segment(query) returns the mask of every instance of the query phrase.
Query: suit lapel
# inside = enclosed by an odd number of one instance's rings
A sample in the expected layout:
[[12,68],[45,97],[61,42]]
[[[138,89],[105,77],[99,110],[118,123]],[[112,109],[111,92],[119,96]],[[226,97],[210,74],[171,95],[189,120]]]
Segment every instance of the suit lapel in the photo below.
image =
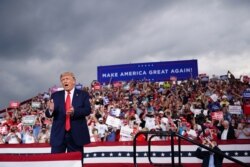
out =
[[65,91],[62,91],[61,94],[62,95],[58,97],[60,97],[60,103],[62,104],[63,108],[63,112],[66,113],[65,106]]
[[75,106],[75,102],[78,100],[76,100],[79,95],[79,93],[77,89],[75,89],[72,101],[72,106]]

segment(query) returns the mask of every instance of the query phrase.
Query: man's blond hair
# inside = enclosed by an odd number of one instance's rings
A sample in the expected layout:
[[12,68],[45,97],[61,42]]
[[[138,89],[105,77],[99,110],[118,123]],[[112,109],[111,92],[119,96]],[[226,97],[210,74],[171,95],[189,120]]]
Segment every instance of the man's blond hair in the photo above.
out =
[[60,79],[65,76],[71,76],[75,81],[76,79],[74,73],[70,72],[65,72],[60,75]]

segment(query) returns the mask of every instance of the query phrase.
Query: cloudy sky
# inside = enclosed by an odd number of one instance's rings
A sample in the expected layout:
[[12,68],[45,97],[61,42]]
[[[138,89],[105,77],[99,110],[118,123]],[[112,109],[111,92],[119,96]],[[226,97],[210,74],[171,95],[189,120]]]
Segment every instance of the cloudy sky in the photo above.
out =
[[103,65],[165,61],[197,59],[199,73],[203,73],[220,75],[224,74],[229,70],[238,77],[243,74],[250,75],[250,0],[211,0],[207,1],[193,0],[181,0],[177,1],[159,0],[54,0],[0,0],[0,78],[2,86],[0,88],[0,110],[8,106],[10,100],[22,101],[27,99],[47,90],[52,86],[59,83],[59,74],[64,71],[73,71],[76,75],[77,81],[87,86],[97,77],[97,66]]

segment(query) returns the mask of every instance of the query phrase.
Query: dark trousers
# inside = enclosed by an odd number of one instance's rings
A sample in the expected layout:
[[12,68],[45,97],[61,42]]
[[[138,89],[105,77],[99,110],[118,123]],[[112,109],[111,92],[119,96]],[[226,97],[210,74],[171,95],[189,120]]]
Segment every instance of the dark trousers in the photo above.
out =
[[62,145],[56,146],[51,146],[51,153],[65,153],[66,151],[69,152],[80,152],[82,155],[82,164],[83,162],[83,146],[80,146],[75,144],[71,134],[71,132],[66,132],[64,138],[64,143],[63,141]]

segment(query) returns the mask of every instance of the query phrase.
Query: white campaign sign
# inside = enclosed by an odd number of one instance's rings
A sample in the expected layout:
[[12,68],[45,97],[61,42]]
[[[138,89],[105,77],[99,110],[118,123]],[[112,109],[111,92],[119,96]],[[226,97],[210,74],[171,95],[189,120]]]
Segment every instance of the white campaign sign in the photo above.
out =
[[22,121],[23,125],[34,125],[36,120],[37,116],[33,115],[26,115],[28,116],[24,116],[22,119]]
[[229,105],[229,113],[234,114],[242,114],[242,107],[241,106],[237,106]]
[[41,102],[32,102],[32,105],[31,103],[32,108],[40,108],[41,106]]
[[108,116],[106,120],[106,124],[117,128],[120,128],[121,124],[121,120],[118,118],[113,117],[109,115]]
[[121,109],[117,108],[111,110],[112,115],[113,115],[117,117],[119,117],[120,113],[121,113]]
[[133,134],[133,129],[132,129],[127,126],[123,127],[121,127],[120,136],[131,137],[132,132]]

